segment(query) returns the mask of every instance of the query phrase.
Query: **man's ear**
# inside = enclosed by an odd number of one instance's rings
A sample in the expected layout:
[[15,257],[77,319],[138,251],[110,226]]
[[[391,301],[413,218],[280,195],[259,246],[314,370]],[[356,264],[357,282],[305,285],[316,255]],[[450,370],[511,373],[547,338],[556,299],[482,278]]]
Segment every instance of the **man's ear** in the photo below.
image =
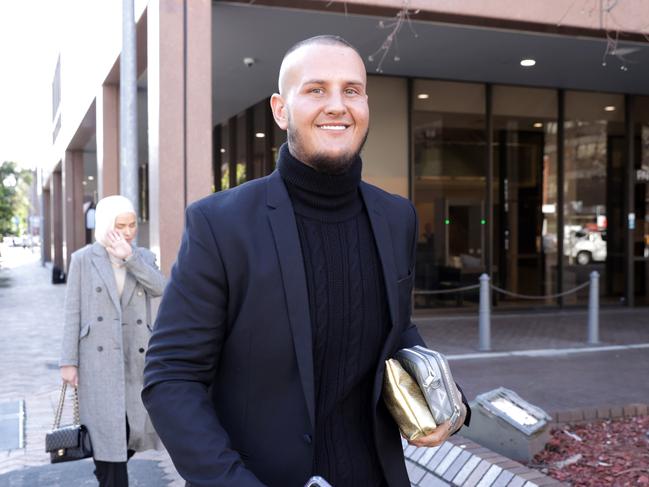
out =
[[288,127],[288,114],[286,105],[284,100],[281,95],[276,93],[271,96],[270,103],[274,119],[277,124],[281,130],[286,130]]

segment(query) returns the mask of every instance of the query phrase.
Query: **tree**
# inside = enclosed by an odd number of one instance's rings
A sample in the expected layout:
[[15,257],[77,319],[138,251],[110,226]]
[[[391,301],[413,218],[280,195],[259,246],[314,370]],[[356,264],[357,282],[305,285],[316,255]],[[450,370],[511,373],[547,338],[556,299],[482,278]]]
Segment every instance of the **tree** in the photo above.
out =
[[23,230],[27,228],[27,219],[29,215],[29,202],[28,198],[29,190],[32,180],[32,173],[28,170],[22,170],[18,168],[15,162],[5,161],[0,167],[0,236],[15,234],[20,234]]

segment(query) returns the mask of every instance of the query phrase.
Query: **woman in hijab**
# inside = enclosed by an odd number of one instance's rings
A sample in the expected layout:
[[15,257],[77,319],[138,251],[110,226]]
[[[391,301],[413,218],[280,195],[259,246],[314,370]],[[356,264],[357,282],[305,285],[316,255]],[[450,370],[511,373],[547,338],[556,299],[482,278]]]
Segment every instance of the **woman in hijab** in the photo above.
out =
[[62,380],[78,389],[81,423],[88,429],[92,443],[96,477],[101,487],[117,487],[128,486],[127,461],[135,452],[159,447],[160,443],[141,401],[140,395],[143,383],[144,360],[152,325],[151,298],[162,294],[166,279],[156,266],[155,255],[148,249],[137,247],[133,243],[137,233],[137,217],[130,201],[122,196],[110,196],[98,201],[95,216],[95,243],[73,253],[67,279],[64,328],[60,367]]

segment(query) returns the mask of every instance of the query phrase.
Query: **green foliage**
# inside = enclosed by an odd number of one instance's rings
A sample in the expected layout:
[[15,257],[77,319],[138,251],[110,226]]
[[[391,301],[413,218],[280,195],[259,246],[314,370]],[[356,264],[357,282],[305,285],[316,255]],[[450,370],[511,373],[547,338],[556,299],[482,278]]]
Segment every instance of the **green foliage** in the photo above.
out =
[[[19,235],[27,230],[27,219],[29,215],[29,190],[32,180],[32,173],[28,170],[20,170],[14,162],[5,161],[0,167],[0,235]],[[18,224],[16,224],[14,217],[17,217]]]

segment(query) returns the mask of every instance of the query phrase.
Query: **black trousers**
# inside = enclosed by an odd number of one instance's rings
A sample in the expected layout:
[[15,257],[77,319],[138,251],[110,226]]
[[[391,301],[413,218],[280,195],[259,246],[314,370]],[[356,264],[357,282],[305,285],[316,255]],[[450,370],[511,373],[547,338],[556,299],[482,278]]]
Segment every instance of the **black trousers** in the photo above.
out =
[[[94,473],[99,483],[99,487],[128,487],[128,481],[127,462],[136,452],[133,450],[127,450],[127,461],[125,462],[109,462],[94,460],[95,468]],[[127,418],[126,423],[126,431],[127,445],[130,435],[130,429]]]

